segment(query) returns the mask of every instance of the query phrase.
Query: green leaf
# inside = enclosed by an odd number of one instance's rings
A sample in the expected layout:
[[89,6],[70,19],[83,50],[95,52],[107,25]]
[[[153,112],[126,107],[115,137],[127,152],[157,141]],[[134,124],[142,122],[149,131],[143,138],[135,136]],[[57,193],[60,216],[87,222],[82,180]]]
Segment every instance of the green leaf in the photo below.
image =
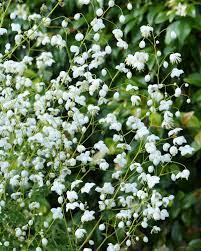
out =
[[189,75],[188,76],[188,77],[184,79],[186,82],[192,85],[196,86],[201,87],[201,73],[194,73]]
[[169,18],[166,13],[167,12],[162,12],[158,13],[158,14],[155,19],[155,23],[158,24],[162,23],[168,20]]
[[136,24],[136,20],[130,20],[132,21],[128,22],[124,30],[125,35],[126,35],[134,28]]
[[191,248],[188,250],[194,250],[195,251],[195,249],[199,249],[200,251],[201,245],[201,239],[196,239],[191,241],[190,241],[188,245],[188,248]]
[[196,199],[194,194],[193,193],[189,193],[191,194],[186,195],[183,201],[183,208],[187,209],[187,208],[191,207],[195,202],[196,204]]
[[153,24],[154,19],[156,15],[162,11],[164,7],[164,6],[160,4],[156,6],[157,5],[155,5],[149,8],[149,12],[147,16],[148,25],[149,23],[150,25]]
[[201,103],[201,89],[200,89],[194,93],[192,97],[192,101],[193,103],[197,103],[199,106]]
[[195,150],[195,151],[199,151],[201,148],[201,131],[199,132],[195,135],[194,140],[191,145]]
[[185,20],[180,20],[173,23],[168,26],[166,34],[165,41],[166,44],[170,44],[172,41],[171,36],[171,32],[174,31],[177,35],[179,41],[181,45],[183,45],[186,38],[187,38],[191,31],[191,27],[190,22],[191,21],[183,19]]
[[26,69],[24,73],[24,76],[28,78],[33,79],[37,77],[38,77],[37,73],[30,69]]
[[198,118],[194,115],[194,112],[189,112],[182,114],[181,121],[181,123],[182,123],[184,127],[189,128],[195,128],[199,129],[200,127],[200,122]]
[[171,232],[171,237],[175,242],[180,243],[182,240],[182,234],[181,229],[182,231],[181,227],[177,221],[173,224]]

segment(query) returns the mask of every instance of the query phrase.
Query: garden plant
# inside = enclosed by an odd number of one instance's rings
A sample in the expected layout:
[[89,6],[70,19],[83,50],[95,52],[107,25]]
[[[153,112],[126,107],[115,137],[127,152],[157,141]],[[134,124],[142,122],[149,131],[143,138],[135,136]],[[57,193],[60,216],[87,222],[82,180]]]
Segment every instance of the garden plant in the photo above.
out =
[[0,4],[0,208],[0,250],[73,251],[127,251],[141,250],[166,251],[183,250],[192,251],[201,250],[201,190],[200,186],[201,130],[201,52],[201,26],[200,1],[182,0],[135,0],[130,1],[116,0],[63,0],[31,1],[3,0]]

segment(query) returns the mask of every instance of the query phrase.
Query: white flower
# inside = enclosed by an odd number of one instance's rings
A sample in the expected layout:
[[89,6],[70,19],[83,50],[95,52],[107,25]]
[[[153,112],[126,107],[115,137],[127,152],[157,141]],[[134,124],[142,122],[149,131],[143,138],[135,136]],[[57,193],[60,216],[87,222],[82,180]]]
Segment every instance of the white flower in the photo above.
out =
[[86,210],[83,215],[82,214],[81,221],[82,223],[94,220],[96,218],[94,217],[95,211],[92,211]]
[[68,24],[68,22],[65,18],[62,22],[62,24],[61,24],[63,28],[66,28]]
[[110,0],[108,3],[108,5],[111,9],[113,7],[115,3],[114,0]]
[[121,39],[119,39],[117,43],[117,47],[121,48],[126,49],[128,48],[128,44],[124,41]]
[[139,71],[143,70],[145,66],[145,64],[148,60],[149,59],[149,55],[147,53],[143,52],[137,52],[133,55],[129,54],[126,59],[126,61],[125,59],[127,65],[132,66],[132,67],[137,69]]
[[78,199],[78,196],[76,192],[74,191],[67,191],[67,199],[71,202],[72,202]]
[[107,251],[120,251],[120,245],[118,244],[113,245],[112,243],[109,243],[107,249]]
[[87,233],[85,229],[80,229],[82,228],[78,229],[75,231],[75,236],[78,240],[79,239],[83,238],[86,233]]
[[173,64],[176,63],[177,64],[181,62],[181,54],[179,53],[172,53],[174,54],[170,54],[169,58],[171,63]]
[[105,224],[100,224],[99,226],[99,230],[102,231],[106,230],[105,229]]
[[48,67],[52,66],[52,65],[55,61],[53,60],[53,56],[51,52],[42,52],[40,56],[38,58],[37,56],[36,64],[38,69],[44,69],[45,67],[46,66],[50,66]]
[[170,36],[171,36],[171,40],[172,38],[173,40],[177,38],[177,35],[175,31],[171,31]]
[[151,78],[152,77],[148,74],[149,75],[146,75],[144,79],[145,79],[145,82],[150,82]]
[[151,231],[151,235],[153,233],[157,233],[161,231],[161,229],[157,226],[153,226],[152,230]]
[[127,163],[127,161],[125,157],[126,157],[126,153],[123,152],[122,154],[118,154],[114,160],[114,163],[118,164],[120,168],[121,166],[121,168],[124,167]]
[[89,193],[91,189],[91,188],[95,186],[95,183],[87,183],[89,182],[85,183],[85,184],[81,189],[81,193]]
[[58,195],[61,195],[65,189],[65,185],[63,185],[60,181],[56,180],[55,180],[51,188],[51,191],[55,191]]
[[182,156],[184,156],[188,154],[192,154],[194,150],[195,149],[188,145],[184,145],[186,146],[182,146],[178,149],[180,150]]
[[149,26],[144,26],[144,25],[140,27],[140,30],[143,37],[148,38],[151,34],[153,31],[153,27]]
[[186,16],[187,12],[187,5],[185,4],[183,4],[179,2],[177,6],[176,7],[176,14],[180,16]]
[[95,189],[97,192],[100,192],[104,194],[113,194],[114,192],[114,188],[111,183],[107,182],[106,182],[102,188],[98,187]]
[[49,241],[45,238],[41,238],[43,239],[41,241],[43,246],[47,246],[48,242]]
[[175,89],[175,95],[174,93],[175,97],[179,97],[181,94],[181,87],[180,89],[179,87]]
[[124,23],[125,21],[125,16],[123,15],[122,14],[119,18],[120,23]]
[[66,43],[65,40],[62,39],[61,35],[57,34],[57,35],[52,36],[51,41],[51,45],[53,46],[57,46],[61,48],[65,47]]
[[123,33],[122,30],[118,29],[114,29],[112,32],[117,40],[123,37]]
[[168,68],[168,64],[169,65],[167,61],[164,61],[163,66],[164,68]]
[[177,147],[173,146],[169,148],[171,149],[169,150],[171,155],[174,156],[176,156],[178,152],[178,151]]
[[80,41],[84,39],[84,35],[81,33],[77,33],[75,36],[75,40],[78,41]]
[[133,95],[132,94],[131,99],[132,105],[135,106],[139,105],[141,101],[141,98],[139,96]]
[[140,40],[139,46],[141,49],[145,48],[146,45],[144,40],[142,40],[141,42]]
[[3,28],[0,28],[0,36],[5,35],[3,34],[7,34],[7,29]]
[[173,139],[173,144],[176,145],[181,145],[188,142],[186,140],[184,137],[185,136],[180,136]]
[[160,182],[160,177],[156,176],[152,176],[149,174],[146,175],[147,183],[149,188],[153,188],[154,186]]
[[76,13],[74,16],[75,21],[76,20],[79,20],[81,16],[80,13]]
[[94,149],[98,149],[101,153],[105,154],[109,152],[109,150],[107,146],[105,145],[103,141],[101,141],[97,142],[94,146]]
[[19,33],[21,32],[21,28],[20,24],[16,23],[12,23],[11,25],[12,31],[15,31]]
[[172,72],[171,73],[171,78],[177,77],[181,77],[179,76],[184,73],[184,71],[176,68],[173,68]]
[[55,208],[52,208],[51,211],[53,214],[53,219],[62,219],[63,217],[62,209],[59,207]]
[[104,171],[105,171],[109,168],[109,164],[105,161],[101,161],[101,163],[99,165],[100,169]]
[[131,3],[129,2],[127,5],[127,9],[130,10],[132,10],[133,7]]
[[96,10],[96,15],[99,17],[103,15],[103,10],[100,8]]
[[98,32],[100,30],[105,28],[105,26],[102,19],[98,18],[100,19],[97,18],[94,18],[91,23],[91,24],[93,28],[94,32]]
[[178,133],[179,132],[183,130],[182,128],[176,128],[174,129],[173,129],[168,132],[168,136],[171,137],[173,135],[177,135]]
[[82,5],[88,5],[89,4],[91,0],[79,0],[79,3]]
[[173,102],[171,101],[173,100],[169,100],[165,101],[167,100],[163,100],[161,101],[160,102],[159,111],[170,110],[171,107]]
[[183,178],[187,178],[185,179],[188,180],[190,173],[191,172],[187,169],[184,169],[181,174],[182,179]]

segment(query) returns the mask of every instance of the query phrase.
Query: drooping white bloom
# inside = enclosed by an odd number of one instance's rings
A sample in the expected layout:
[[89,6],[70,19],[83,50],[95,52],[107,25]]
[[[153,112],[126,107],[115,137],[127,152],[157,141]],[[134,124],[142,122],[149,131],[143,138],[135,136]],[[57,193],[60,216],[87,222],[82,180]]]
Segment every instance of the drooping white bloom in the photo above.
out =
[[180,16],[186,16],[187,12],[187,7],[189,7],[185,4],[182,4],[180,1],[176,7],[176,14]]
[[125,21],[125,16],[123,15],[122,14],[119,18],[120,23],[124,23]]
[[78,239],[80,239],[84,237],[84,235],[88,232],[84,229],[79,228],[79,230],[78,228],[75,232],[75,237]]
[[92,211],[86,210],[83,215],[82,214],[81,221],[82,223],[94,220],[96,218],[94,217],[95,211]]
[[12,23],[11,25],[12,31],[15,31],[19,33],[21,32],[21,25],[17,23]]
[[123,33],[122,30],[118,29],[114,29],[112,32],[113,34],[117,40],[123,37]]
[[181,54],[179,53],[172,53],[174,54],[170,54],[169,58],[171,63],[173,64],[176,63],[177,64],[181,62]]
[[145,82],[150,82],[151,78],[151,76],[149,74],[145,76]]
[[91,24],[93,28],[94,32],[98,32],[100,30],[105,28],[105,26],[102,19],[100,18],[94,18],[91,22]]
[[66,43],[65,40],[62,39],[61,35],[57,34],[57,35],[52,36],[51,40],[51,44],[52,46],[56,46],[60,48],[61,48],[65,47]]
[[175,95],[174,93],[175,97],[179,97],[181,94],[181,88],[177,87],[175,90]]
[[3,28],[0,28],[0,36],[5,35],[3,34],[7,34],[7,29]]
[[120,251],[120,245],[118,244],[113,245],[112,243],[109,243],[107,249],[107,251]]
[[141,49],[145,48],[146,45],[144,40],[142,40],[141,42],[140,40],[139,46]]
[[97,149],[104,154],[108,153],[109,151],[108,147],[105,145],[103,141],[101,141],[97,142],[94,146],[94,149]]
[[62,219],[63,217],[62,209],[59,207],[55,208],[52,208],[51,211],[53,214],[53,219]]
[[66,195],[67,193],[67,199],[71,202],[73,202],[78,199],[78,196],[76,192],[74,191],[67,191]]
[[139,105],[141,101],[141,98],[139,96],[133,95],[132,94],[131,99],[132,105],[135,106]]
[[143,52],[137,52],[133,55],[131,54],[130,53],[127,57],[125,61],[127,65],[132,66],[134,68],[135,68],[139,71],[143,70],[145,66],[145,63],[148,61],[149,57],[147,53]]
[[177,77],[181,77],[179,76],[184,73],[184,71],[180,69],[174,68],[173,69],[171,73],[171,78]]
[[120,168],[121,166],[121,168],[124,167],[127,163],[127,161],[125,157],[126,157],[126,153],[124,151],[122,154],[118,154],[114,160],[114,163],[118,164]]
[[81,189],[81,193],[89,193],[91,189],[91,188],[95,186],[95,183],[87,183],[89,182],[85,183],[85,184]]
[[75,36],[75,40],[78,41],[80,41],[84,39],[84,35],[81,33],[77,33]]
[[171,36],[171,40],[172,38],[173,40],[177,38],[177,35],[175,31],[171,31],[170,36]]
[[96,15],[99,17],[103,15],[103,9],[100,8],[96,10]]
[[165,101],[167,100],[163,100],[160,102],[159,111],[169,110],[171,107],[173,103],[172,100],[169,100]]
[[132,10],[133,7],[131,3],[129,2],[127,5],[127,9],[130,10]]
[[182,156],[184,156],[188,154],[192,154],[194,150],[195,149],[188,145],[184,145],[186,146],[182,146],[178,149],[180,150]]
[[61,195],[65,189],[65,185],[60,182],[59,180],[55,180],[51,188],[52,189],[50,190],[55,192],[59,195]]
[[173,139],[173,144],[176,145],[181,145],[188,142],[186,140],[184,137],[185,136],[180,136]]
[[140,30],[143,37],[148,38],[151,34],[153,31],[153,27],[149,26],[144,26],[144,25],[140,27]]
[[127,42],[123,41],[125,40],[119,39],[118,38],[117,47],[125,49],[129,48],[128,47],[128,46]]
[[106,182],[102,188],[98,187],[95,189],[97,192],[100,192],[104,194],[113,194],[114,192],[114,188],[111,183],[107,182]]

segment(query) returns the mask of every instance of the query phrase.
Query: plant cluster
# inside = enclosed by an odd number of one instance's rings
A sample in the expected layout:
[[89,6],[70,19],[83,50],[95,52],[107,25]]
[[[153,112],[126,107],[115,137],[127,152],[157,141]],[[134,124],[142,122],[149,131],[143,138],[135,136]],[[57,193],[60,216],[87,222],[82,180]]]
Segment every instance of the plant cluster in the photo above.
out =
[[[1,44],[0,67],[0,136],[0,176],[1,245],[5,248],[16,250],[51,250],[60,245],[67,250],[79,250],[88,251],[97,250],[118,251],[122,248],[129,247],[140,241],[148,242],[148,233],[154,234],[160,232],[160,222],[169,216],[168,209],[172,204],[175,195],[159,189],[164,177],[176,183],[178,179],[188,179],[190,172],[179,160],[179,156],[191,155],[194,150],[187,142],[177,121],[180,117],[179,100],[183,97],[187,103],[191,102],[186,93],[187,84],[181,79],[184,72],[178,65],[181,61],[181,54],[175,51],[163,52],[160,39],[161,33],[155,33],[154,28],[149,25],[142,25],[139,31],[141,38],[138,51],[134,51],[132,45],[128,44],[121,26],[125,21],[123,10],[112,0],[104,5],[99,1],[79,0],[80,6],[93,5],[95,15],[89,21],[84,12],[75,13],[73,17],[58,16],[51,17],[62,2],[53,1],[55,6],[47,13],[47,6],[42,5],[40,13],[31,13],[25,4],[18,4],[9,12],[10,1],[4,10],[0,28]],[[110,14],[115,8],[119,10],[119,27],[110,18]],[[102,33],[105,30],[112,33],[112,40],[103,46]],[[112,69],[110,64],[114,59],[116,51],[121,51],[122,57],[115,61]],[[177,34],[173,29],[170,34],[172,41],[177,40]],[[141,82],[135,82],[135,75],[141,76]],[[180,169],[172,169],[172,163],[177,163]],[[4,23],[4,17],[9,13],[9,20]],[[128,2],[127,10],[132,10],[132,4]]]

